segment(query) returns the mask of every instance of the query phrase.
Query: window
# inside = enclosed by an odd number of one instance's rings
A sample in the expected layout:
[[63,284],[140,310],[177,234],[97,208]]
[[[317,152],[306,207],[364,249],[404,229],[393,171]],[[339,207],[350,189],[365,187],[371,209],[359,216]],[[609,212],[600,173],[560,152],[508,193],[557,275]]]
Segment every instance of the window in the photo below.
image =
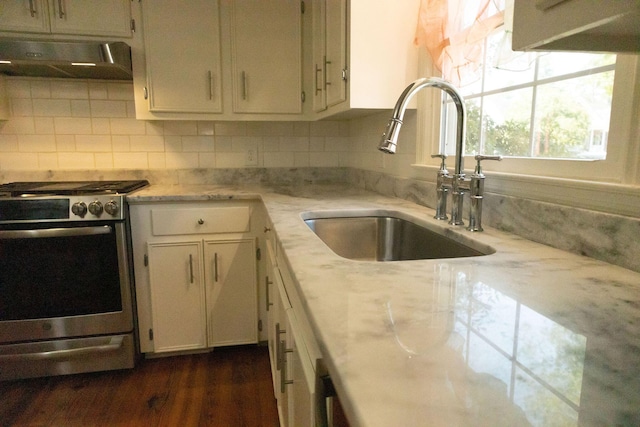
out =
[[[488,172],[498,172],[517,175],[637,185],[636,166],[630,159],[639,148],[637,138],[637,105],[640,94],[640,62],[637,55],[589,54],[556,52],[540,54],[531,61],[531,76],[538,72],[538,77],[523,78],[527,71],[488,70],[492,78],[484,85],[490,89],[481,90],[483,82],[479,81],[461,89],[468,106],[467,143],[464,163],[466,171],[473,170],[474,156],[480,148],[484,154],[502,154],[506,158],[501,162],[486,162],[483,169]],[[566,93],[571,93],[571,88],[577,86],[581,92],[585,89],[584,80],[599,79],[591,93],[583,93],[584,99],[566,95],[565,101],[599,108],[588,112],[568,114],[564,122],[553,124],[569,134],[571,120],[583,121],[585,115],[592,119],[583,132],[573,139],[574,143],[554,147],[550,140],[544,141],[542,122],[545,105],[557,106],[559,104],[540,102],[535,109],[533,101],[524,116],[531,114],[526,124],[520,124],[520,151],[497,151],[502,137],[509,143],[515,136],[505,133],[513,130],[503,124],[516,110],[513,106],[527,99],[558,95],[558,85],[566,84]],[[442,107],[443,92],[436,90],[421,93],[418,119],[421,145],[417,151],[417,164],[436,167],[439,162],[430,155],[443,151],[452,157],[455,153],[455,112],[452,105],[439,113],[434,109]],[[434,75],[429,60],[425,59],[423,75]],[[489,122],[492,127],[481,130],[479,124]],[[587,64],[584,69],[575,70],[576,64]],[[505,74],[512,74],[511,81],[507,81]],[[540,136],[537,141],[534,137],[537,131]],[[567,62],[574,67],[567,70]],[[511,122],[509,126],[516,127],[517,123]],[[496,110],[502,115],[490,114]],[[583,118],[577,119],[579,113]]]
[[[557,53],[517,54],[515,58],[502,63],[500,59],[503,55],[504,31],[500,29],[485,40],[485,56],[478,81],[461,88],[467,107],[467,134],[465,151],[467,155],[483,154],[527,158],[579,159],[605,159],[616,60],[615,54]],[[445,112],[445,140],[449,141],[453,136],[449,130],[455,127],[455,108],[449,98]]]

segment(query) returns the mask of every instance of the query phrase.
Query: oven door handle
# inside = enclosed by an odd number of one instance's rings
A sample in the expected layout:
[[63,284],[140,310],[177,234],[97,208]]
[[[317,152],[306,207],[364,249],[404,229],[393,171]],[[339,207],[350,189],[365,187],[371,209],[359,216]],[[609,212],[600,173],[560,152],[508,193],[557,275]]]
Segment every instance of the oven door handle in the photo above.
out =
[[107,225],[102,226],[92,227],[55,228],[45,229],[17,230],[0,230],[0,239],[15,239],[36,238],[59,237],[69,237],[80,236],[97,235],[110,234],[112,231],[112,227]]
[[25,353],[16,353],[0,355],[0,361],[52,360],[59,359],[63,359],[91,354],[115,351],[122,348],[124,336],[112,336],[108,343],[75,348],[37,352]]

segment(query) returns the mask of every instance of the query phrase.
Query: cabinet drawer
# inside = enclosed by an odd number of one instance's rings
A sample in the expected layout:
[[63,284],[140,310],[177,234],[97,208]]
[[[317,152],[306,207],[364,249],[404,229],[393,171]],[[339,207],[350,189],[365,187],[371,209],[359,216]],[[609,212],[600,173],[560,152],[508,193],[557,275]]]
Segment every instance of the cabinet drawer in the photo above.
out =
[[184,208],[152,209],[151,214],[152,230],[152,234],[157,236],[172,235],[250,232],[250,209],[246,206],[240,207],[190,208]]

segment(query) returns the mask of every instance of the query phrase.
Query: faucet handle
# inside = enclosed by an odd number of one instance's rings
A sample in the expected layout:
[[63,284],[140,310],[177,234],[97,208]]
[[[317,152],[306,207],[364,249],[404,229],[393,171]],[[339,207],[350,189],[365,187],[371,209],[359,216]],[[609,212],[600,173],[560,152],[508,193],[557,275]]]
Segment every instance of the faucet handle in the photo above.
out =
[[491,160],[500,161],[504,158],[503,157],[499,155],[490,156],[477,154],[474,158],[477,162],[474,173],[476,175],[482,175],[481,162],[481,161],[486,160]]
[[448,173],[448,172],[446,168],[445,161],[447,157],[447,155],[445,154],[433,154],[432,153],[431,158],[440,158],[441,160],[440,171],[438,172],[443,173]]

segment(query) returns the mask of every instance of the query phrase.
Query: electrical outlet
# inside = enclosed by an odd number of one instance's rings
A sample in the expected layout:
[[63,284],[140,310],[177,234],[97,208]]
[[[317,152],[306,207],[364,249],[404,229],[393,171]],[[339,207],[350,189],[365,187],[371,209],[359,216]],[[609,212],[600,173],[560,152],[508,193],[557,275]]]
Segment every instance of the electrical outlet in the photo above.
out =
[[257,149],[253,148],[249,148],[245,150],[245,165],[248,166],[257,166],[258,164],[257,153]]

